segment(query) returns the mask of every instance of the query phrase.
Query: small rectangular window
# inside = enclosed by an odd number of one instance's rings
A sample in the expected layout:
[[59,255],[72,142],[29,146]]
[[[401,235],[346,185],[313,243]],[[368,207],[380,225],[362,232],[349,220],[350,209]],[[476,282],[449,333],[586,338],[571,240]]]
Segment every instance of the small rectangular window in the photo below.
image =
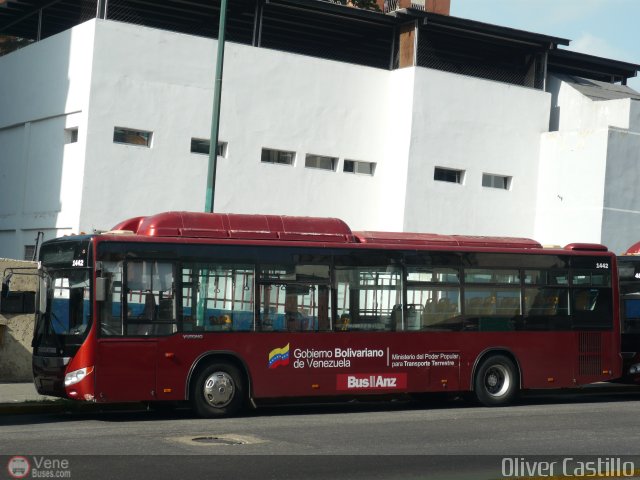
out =
[[265,163],[269,163],[290,165],[294,164],[296,154],[292,151],[285,151],[266,148],[263,147],[261,155],[261,162]]
[[485,187],[495,188],[508,190],[510,189],[511,179],[513,177],[490,174],[483,173],[482,180],[482,186]]
[[79,128],[75,127],[73,128],[69,128],[64,130],[65,140],[65,144],[76,143],[78,140],[78,129]]
[[534,270],[525,270],[524,279],[524,284],[539,285],[568,285],[568,272],[564,270],[554,270],[550,271]]
[[35,245],[25,245],[24,248],[24,260],[29,261],[33,261],[36,259],[34,258],[35,252]]
[[[209,155],[210,149],[210,139],[191,138],[191,143],[190,152],[195,153]],[[227,157],[227,142],[219,141],[218,143],[217,156],[225,158]]]
[[149,147],[151,146],[152,132],[139,130],[127,129],[119,127],[114,127],[113,143],[116,143],[134,145]]
[[305,158],[305,167],[310,168],[315,168],[327,170],[334,171],[338,160],[336,157],[322,156],[321,155],[307,154]]
[[459,283],[459,272],[455,269],[443,267],[408,267],[407,276],[407,282],[434,283]]
[[434,181],[441,181],[462,184],[464,179],[464,170],[459,170],[439,167],[435,167],[434,172]]
[[472,283],[482,283],[505,284],[519,284],[519,272],[515,270],[504,270],[482,269],[475,269],[471,268],[469,269],[465,269],[464,273],[465,277],[465,282]]
[[352,173],[371,175],[373,176],[375,171],[376,163],[372,162],[361,161],[349,160],[344,160],[343,172]]
[[577,270],[572,273],[572,285],[582,285],[605,286],[610,286],[610,276],[608,272],[599,271],[599,270],[594,271],[582,270]]

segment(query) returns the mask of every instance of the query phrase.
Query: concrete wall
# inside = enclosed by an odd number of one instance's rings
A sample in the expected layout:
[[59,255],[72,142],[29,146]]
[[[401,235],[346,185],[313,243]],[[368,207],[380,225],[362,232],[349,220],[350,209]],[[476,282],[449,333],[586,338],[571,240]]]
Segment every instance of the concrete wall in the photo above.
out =
[[535,236],[540,242],[561,245],[572,242],[592,242],[605,244],[615,253],[623,253],[632,244],[640,239],[640,170],[640,102],[632,99],[594,100],[582,94],[569,84],[552,78],[548,86],[552,96],[551,129],[556,130],[542,135]]
[[[405,230],[482,235],[533,236],[540,134],[547,131],[550,101],[550,95],[541,91],[427,69],[417,67],[415,74],[412,129],[405,218]],[[435,166],[461,170],[465,172],[463,184],[433,181]],[[482,187],[482,173],[512,177],[511,189],[507,190]]]
[[[621,225],[619,210],[634,210],[632,176],[614,180],[634,164],[635,137],[608,133],[611,126],[637,133],[640,125],[640,102],[628,100],[594,102],[560,81],[551,82],[552,93],[422,68],[388,71],[229,43],[226,47],[220,134],[220,140],[228,143],[227,158],[219,158],[214,209],[223,212],[332,216],[343,218],[353,229],[423,231],[464,234],[527,236],[548,243],[601,240]],[[0,70],[8,72],[5,88],[17,94],[0,96],[0,159],[4,168],[0,173],[0,255],[21,258],[25,244],[33,244],[39,229],[49,238],[72,232],[107,229],[125,218],[168,210],[200,210],[204,209],[208,156],[190,152],[190,138],[209,138],[216,41],[111,21],[93,20],[1,58]],[[151,148],[113,143],[114,126],[153,132]],[[295,151],[297,156],[294,166],[261,163],[262,147]],[[336,172],[305,168],[306,153],[338,157]],[[433,181],[435,166],[464,170],[462,185]],[[375,176],[343,172],[345,159],[376,163]],[[482,187],[482,173],[512,177],[510,190]],[[64,131],[78,127],[78,143],[66,143]],[[547,134],[552,102],[558,131]],[[612,182],[612,189],[604,184],[605,173]]]
[[552,132],[542,135],[541,143],[537,206],[534,237],[543,244],[552,244],[563,245],[574,242],[584,242],[601,243],[602,213],[605,187],[604,182],[606,169],[608,138],[608,129],[599,129],[586,131]]
[[640,240],[640,129],[635,132],[617,129],[610,129],[608,133],[607,165],[606,170],[604,199],[603,203],[602,242],[617,253],[623,253],[634,243]]
[[[228,144],[227,158],[219,159],[215,203],[217,211],[342,217],[354,229],[413,230],[484,234],[529,235],[533,232],[532,212],[539,134],[545,130],[550,100],[545,92],[419,68],[390,72],[229,43],[226,48],[220,138]],[[167,210],[199,210],[203,209],[208,157],[189,152],[190,138],[209,138],[213,63],[198,60],[213,58],[216,45],[211,40],[98,19],[82,25],[74,35],[95,46],[91,57],[90,96],[77,123],[86,118],[86,134],[78,144],[66,145],[61,191],[70,199],[82,198],[65,206],[58,200],[60,215],[75,216],[81,208],[78,230],[106,229],[124,218]],[[153,131],[152,148],[112,143],[114,126]],[[262,147],[296,151],[297,157],[294,167],[260,163]],[[433,182],[433,166],[453,166],[466,170],[465,186]],[[339,157],[335,173],[304,167],[306,153]],[[511,191],[481,188],[482,172],[513,176]],[[375,176],[343,173],[344,159],[376,163]],[[459,215],[461,209],[474,208],[474,215]]]
[[[22,258],[24,245],[32,245],[38,231],[43,231],[47,239],[78,230],[86,127],[86,113],[93,42],[93,26],[84,24],[0,58],[3,93],[0,97],[0,218],[0,255]],[[64,131],[69,128],[78,128],[78,143],[68,144]]]
[[[220,140],[228,143],[228,156],[218,162],[215,203],[216,211],[244,213],[339,216],[355,228],[388,228],[397,224],[396,220],[379,214],[379,193],[386,190],[385,165],[386,142],[393,120],[389,114],[389,72],[275,51],[227,43],[226,48],[221,110]],[[124,218],[167,210],[200,210],[204,208],[208,156],[190,153],[190,139],[210,137],[213,72],[216,42],[207,39],[113,22],[97,21],[89,117],[89,134],[80,229],[108,228]],[[153,131],[152,148],[113,144],[113,126]],[[260,163],[262,147],[296,151],[295,166]],[[339,157],[336,172],[305,168],[306,153]],[[376,176],[356,175],[342,172],[344,159],[376,162]]]
[[638,102],[630,99],[602,100],[595,101],[579,92],[569,84],[551,76],[547,85],[547,90],[552,94],[552,110],[550,130],[571,131],[593,130],[608,127],[631,128],[630,121],[631,104]]
[[[0,382],[17,382],[32,381],[31,360],[32,353],[31,344],[34,327],[34,315],[0,314]],[[33,276],[14,275],[11,280],[11,286],[12,290],[37,291],[37,277]],[[36,267],[36,263],[4,259],[0,259],[0,274],[4,273],[5,269],[9,267]]]

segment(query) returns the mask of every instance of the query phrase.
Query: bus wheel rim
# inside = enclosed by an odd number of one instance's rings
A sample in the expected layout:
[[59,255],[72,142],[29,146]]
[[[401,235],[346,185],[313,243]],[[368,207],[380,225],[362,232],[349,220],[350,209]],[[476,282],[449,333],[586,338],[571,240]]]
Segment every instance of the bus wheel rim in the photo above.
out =
[[485,375],[485,382],[484,382],[487,393],[493,397],[500,397],[506,394],[510,390],[511,378],[508,369],[502,365],[495,365],[488,369]]
[[225,372],[218,371],[211,374],[205,381],[203,391],[205,401],[211,406],[217,408],[222,408],[230,404],[235,394],[235,386],[232,377]]

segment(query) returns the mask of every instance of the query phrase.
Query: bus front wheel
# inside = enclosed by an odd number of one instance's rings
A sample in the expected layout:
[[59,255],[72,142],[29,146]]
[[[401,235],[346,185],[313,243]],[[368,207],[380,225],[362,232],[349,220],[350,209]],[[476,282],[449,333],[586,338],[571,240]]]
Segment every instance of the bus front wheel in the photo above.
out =
[[195,413],[202,417],[210,418],[231,416],[239,411],[244,403],[245,392],[241,373],[234,365],[225,362],[209,364],[196,376],[191,394],[192,405]]
[[480,365],[475,376],[474,383],[474,388],[475,394],[479,402],[484,405],[490,407],[507,405],[514,400],[518,392],[518,382],[515,364],[511,359],[503,355],[494,355],[484,360]]

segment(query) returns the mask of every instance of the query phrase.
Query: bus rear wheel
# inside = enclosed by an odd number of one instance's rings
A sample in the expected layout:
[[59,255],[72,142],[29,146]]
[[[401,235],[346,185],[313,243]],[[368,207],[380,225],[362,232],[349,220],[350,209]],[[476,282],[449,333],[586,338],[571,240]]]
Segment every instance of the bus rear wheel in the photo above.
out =
[[517,371],[514,362],[509,358],[503,355],[493,355],[482,362],[479,367],[475,376],[474,383],[474,389],[476,397],[480,403],[488,407],[508,405],[514,400],[518,392],[518,388]]
[[191,396],[192,407],[197,415],[207,418],[216,418],[232,416],[240,410],[244,403],[245,395],[245,389],[242,376],[238,368],[226,362],[212,363],[199,372],[194,381]]

